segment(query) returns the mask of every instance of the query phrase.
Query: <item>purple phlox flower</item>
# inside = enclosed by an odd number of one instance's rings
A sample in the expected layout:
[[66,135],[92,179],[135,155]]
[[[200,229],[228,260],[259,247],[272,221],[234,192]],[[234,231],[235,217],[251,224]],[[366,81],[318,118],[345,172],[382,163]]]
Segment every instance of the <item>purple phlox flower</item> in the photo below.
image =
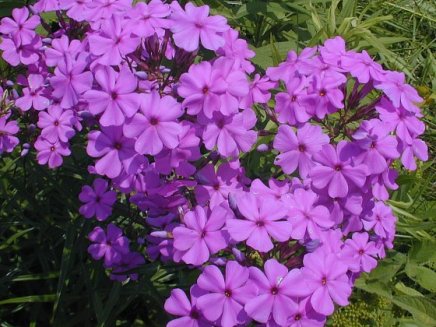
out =
[[0,27],[0,33],[11,36],[15,42],[17,46],[31,43],[35,36],[36,36],[35,29],[40,23],[40,19],[38,15],[34,15],[29,18],[29,10],[25,7],[13,9],[12,14],[13,19],[6,17],[1,20]]
[[242,109],[251,108],[253,104],[258,103],[266,103],[270,100],[271,96],[270,90],[275,87],[278,83],[270,81],[268,77],[262,77],[257,73],[254,78],[250,83],[249,92],[241,101],[240,106]]
[[33,12],[37,13],[41,13],[46,12],[55,11],[60,9],[59,4],[59,0],[39,0],[31,7]]
[[135,144],[135,149],[138,153],[154,155],[159,154],[164,148],[169,149],[175,149],[179,144],[179,139],[182,128],[176,119],[183,114],[180,104],[171,96],[165,96],[161,98],[158,92],[153,91],[151,94],[143,94],[141,99],[140,112],[134,115],[124,126],[124,132],[127,137],[137,137]]
[[185,214],[183,221],[186,227],[181,226],[177,227],[173,230],[174,242],[174,247],[178,250],[183,252],[182,260],[186,263],[196,265],[200,265],[204,263],[209,259],[210,255],[214,254],[228,246],[228,237],[225,231],[222,229],[228,219],[232,219],[232,214],[229,209],[222,205],[214,207],[211,212],[205,211],[201,206],[196,206],[194,210]]
[[302,98],[300,103],[304,105],[308,113],[312,115],[315,115],[322,120],[326,114],[331,114],[344,107],[343,101],[344,95],[339,87],[344,81],[336,78],[332,78],[331,75],[325,74],[317,74],[312,77],[312,82],[309,89],[308,95]]
[[249,59],[253,58],[255,55],[254,51],[250,50],[247,41],[239,38],[239,32],[231,28],[222,34],[226,43],[220,48],[215,52],[218,54],[234,60],[236,68],[240,68],[247,73],[251,73],[254,71],[254,67]]
[[249,269],[240,265],[235,261],[228,261],[225,267],[225,278],[218,267],[210,265],[205,268],[197,281],[197,285],[203,290],[207,291],[208,293],[199,297],[197,301],[197,305],[205,317],[210,321],[219,321],[219,325],[225,327],[231,327],[247,323],[248,317],[244,310],[244,306],[247,301],[256,295],[256,287],[249,281]]
[[334,310],[334,302],[342,306],[348,305],[348,299],[352,291],[347,274],[348,266],[344,263],[333,253],[325,255],[321,250],[304,255],[304,268],[302,268],[302,272],[305,278],[307,284],[307,288],[312,294],[310,298],[310,303],[315,311],[326,316],[331,315]]
[[90,218],[94,216],[100,221],[104,221],[112,212],[112,207],[116,200],[116,192],[109,190],[108,192],[108,182],[100,178],[94,180],[92,187],[87,185],[83,186],[81,192],[79,195],[80,202],[85,203],[80,207],[79,212],[86,218]]
[[180,84],[177,90],[178,94],[185,99],[182,106],[187,108],[190,115],[195,115],[204,110],[206,115],[211,116],[213,112],[218,111],[221,105],[220,96],[226,91],[226,85],[223,77],[218,70],[212,68],[212,65],[206,61],[200,62],[202,63],[192,65],[187,73],[183,74],[180,79]]
[[351,158],[349,149],[347,149],[349,143],[345,141],[340,141],[335,149],[333,145],[329,144],[323,146],[320,152],[316,153],[313,157],[320,165],[312,168],[310,175],[313,184],[316,188],[321,189],[328,186],[328,195],[334,198],[347,196],[352,186],[361,187],[365,184],[367,174],[367,167],[364,165],[353,165]]
[[44,84],[44,79],[42,75],[30,74],[27,78],[27,83],[28,87],[23,89],[23,96],[16,100],[15,104],[22,110],[26,111],[33,107],[36,110],[42,110],[48,107],[50,102],[45,93],[46,87]]
[[187,3],[184,11],[176,1],[171,4],[173,11],[170,17],[172,21],[171,28],[175,44],[179,47],[191,52],[198,49],[200,40],[203,47],[210,50],[216,50],[224,45],[225,43],[222,33],[228,30],[227,20],[222,16],[209,16],[209,6],[206,5],[197,7],[191,3]]
[[48,164],[49,168],[55,168],[61,166],[63,162],[63,156],[70,156],[71,152],[68,146],[68,144],[60,141],[51,142],[39,136],[34,145],[37,152],[37,160],[40,165]]
[[382,66],[374,61],[364,49],[363,51],[358,53],[350,51],[347,56],[343,57],[341,61],[341,67],[348,72],[360,82],[358,83],[366,84],[372,79],[376,81],[382,81],[385,79],[383,70]]
[[250,129],[254,127],[256,120],[253,110],[247,109],[240,113],[230,116],[224,116],[218,113],[214,114],[213,119],[208,121],[202,136],[205,146],[208,150],[212,150],[216,146],[218,151],[222,156],[229,157],[237,157],[240,152],[248,152],[257,140],[257,133]]
[[413,138],[420,135],[424,133],[425,129],[424,123],[418,119],[415,114],[409,112],[405,110],[401,107],[396,109],[391,102],[383,97],[379,104],[376,108],[380,115],[380,119],[386,127],[388,127],[390,131],[395,131],[396,135],[400,140],[409,144],[412,142]]
[[9,116],[10,118],[10,113],[0,117],[0,156],[4,152],[12,152],[15,147],[19,144],[19,139],[14,135],[18,133],[19,129],[18,123],[14,120],[8,121]]
[[141,37],[147,37],[151,36],[155,33],[160,34],[159,30],[170,27],[169,20],[165,18],[167,18],[171,12],[169,5],[165,4],[160,0],[153,0],[147,4],[141,2],[137,3],[131,12],[132,24],[136,25],[132,32],[132,33]]
[[310,303],[310,298],[306,297],[299,300],[298,307],[296,311],[292,316],[288,318],[286,327],[321,327],[325,326],[326,317],[316,312],[312,307]]
[[160,154],[155,157],[156,169],[161,173],[167,175],[171,173],[171,169],[175,167],[175,171],[179,176],[189,177],[195,174],[196,167],[188,161],[195,161],[201,157],[200,148],[199,149],[200,139],[195,134],[195,127],[190,123],[186,121],[182,121],[180,125],[181,129],[179,136],[180,141],[177,147],[173,149],[163,150]]
[[85,12],[86,18],[87,20],[92,22],[91,26],[94,30],[98,30],[104,23],[110,20],[114,16],[123,17],[132,7],[132,0],[94,0],[89,3],[89,12]]
[[377,255],[377,250],[373,241],[369,241],[369,237],[368,233],[353,233],[352,239],[346,239],[344,247],[340,254],[349,264],[349,269],[354,272],[369,272],[377,266],[377,261],[375,258]]
[[278,67],[269,67],[266,73],[269,78],[273,81],[281,80],[285,82],[294,77],[296,72],[300,67],[305,65],[315,54],[317,50],[316,46],[312,48],[306,47],[299,55],[294,51],[290,51],[287,55],[285,62],[280,63]]
[[203,316],[200,310],[198,309],[196,304],[200,296],[206,293],[206,292],[200,289],[197,285],[193,285],[190,290],[190,296],[191,300],[189,300],[184,292],[180,289],[173,289],[169,298],[166,300],[164,305],[165,311],[175,316],[181,317],[170,321],[167,325],[167,327],[207,327],[212,326]]
[[0,44],[0,50],[3,50],[2,57],[6,62],[13,66],[17,66],[21,63],[25,65],[30,65],[36,63],[39,59],[38,50],[42,47],[42,43],[40,38],[37,35],[30,43],[24,44],[19,44],[12,39],[7,38],[3,38]]
[[416,157],[422,161],[428,161],[428,148],[427,144],[423,141],[419,139],[414,139],[409,143],[401,142],[400,146],[402,150],[401,161],[404,166],[405,167],[410,170],[416,170],[417,166],[414,157]]
[[62,35],[59,39],[52,39],[51,46],[45,49],[45,61],[47,66],[52,67],[57,66],[60,62],[74,61],[78,55],[83,55],[82,48],[82,44],[79,40],[75,40],[69,41],[68,36]]
[[286,92],[281,92],[276,95],[276,100],[275,111],[278,115],[278,120],[282,123],[288,123],[292,125],[296,125],[298,123],[303,123],[309,120],[310,116],[307,112],[305,108],[301,103],[301,99],[307,95],[306,86],[306,79],[303,75],[303,77],[299,77],[289,78],[286,84]]
[[375,234],[383,238],[385,238],[394,233],[395,229],[395,225],[396,219],[392,212],[391,208],[382,202],[377,202],[372,210],[372,214],[366,215],[363,219],[363,223],[366,231],[374,230]]
[[268,182],[268,187],[259,179],[255,179],[252,183],[250,189],[250,193],[260,197],[271,197],[277,200],[281,199],[283,203],[286,204],[289,202],[290,196],[290,185],[288,181],[281,181],[271,178],[270,178]]
[[319,204],[326,206],[329,210],[331,219],[336,223],[334,224],[339,224],[343,222],[344,216],[351,215],[349,214],[359,216],[362,212],[362,205],[363,199],[360,193],[349,193],[346,197],[342,197],[332,198],[327,194],[320,194],[319,200]]
[[88,135],[88,140],[87,151],[88,155],[94,158],[99,158],[95,165],[96,172],[101,175],[105,175],[110,178],[114,178],[120,175],[123,169],[128,172],[132,171],[136,171],[138,166],[142,162],[134,149],[134,140],[123,136],[121,127],[110,126],[108,127],[102,127],[102,131],[91,131]]
[[372,188],[371,190],[374,197],[379,200],[385,201],[389,199],[389,194],[387,189],[394,190],[398,189],[399,186],[394,182],[398,176],[398,172],[394,169],[389,168],[380,175],[371,177],[371,182]]
[[251,298],[245,305],[245,310],[250,317],[261,323],[266,323],[271,316],[276,323],[281,326],[285,326],[288,318],[298,310],[298,306],[296,302],[296,297],[303,297],[309,295],[304,277],[299,269],[293,269],[288,271],[287,267],[281,264],[275,259],[270,259],[265,262],[263,273],[259,268],[253,267],[249,268],[251,280],[258,289],[257,296]]
[[356,140],[355,144],[363,151],[362,154],[357,157],[356,160],[366,165],[370,174],[379,174],[388,169],[388,160],[397,159],[400,155],[397,149],[398,143],[395,137],[390,135],[383,122],[377,119],[373,119],[369,121],[363,121],[357,131],[353,135],[354,140]]
[[[325,62],[321,56],[316,56],[309,59],[300,67],[299,72],[301,74],[314,77],[315,76],[320,77],[320,79],[327,79],[330,83],[334,82],[338,86],[347,83],[347,78],[342,69],[336,65],[329,64]],[[317,86],[316,83],[312,83],[312,87]],[[314,82],[313,77],[311,82]]]
[[122,282],[126,281],[128,279],[135,281],[139,278],[138,273],[132,272],[130,271],[141,266],[145,263],[144,256],[137,252],[129,252],[122,255],[121,262],[113,267],[110,275],[110,279]]
[[123,61],[123,57],[135,51],[140,43],[140,39],[136,37],[132,36],[132,30],[137,28],[136,27],[132,20],[125,20],[117,16],[113,16],[112,18],[104,21],[101,28],[102,33],[98,34],[91,34],[89,37],[90,52],[98,58],[94,62],[104,65],[118,65]]
[[314,192],[301,189],[296,189],[290,201],[290,209],[288,213],[289,217],[288,219],[292,225],[292,238],[302,240],[307,235],[312,239],[318,239],[320,229],[327,229],[333,226],[336,223],[331,219],[329,210],[325,207],[321,205],[314,205],[317,201],[318,197]]
[[346,49],[346,45],[344,40],[341,36],[336,36],[336,37],[329,39],[324,42],[323,46],[319,47],[319,51],[323,61],[327,64],[337,67],[341,67],[344,59],[348,56]]
[[87,19],[90,13],[90,5],[92,4],[93,0],[59,0],[60,8],[61,9],[66,11],[66,15],[76,21],[81,22]]
[[93,77],[91,72],[84,70],[88,67],[86,61],[82,60],[73,61],[69,60],[64,61],[60,61],[55,69],[54,76],[50,78],[50,83],[53,88],[53,92],[52,93],[55,98],[60,99],[60,106],[63,108],[71,108],[77,104],[82,93],[91,89],[93,81]]
[[410,85],[405,83],[405,74],[401,72],[387,72],[384,79],[380,82],[375,85],[375,88],[382,90],[391,101],[395,108],[399,108],[401,104],[401,106],[408,111],[414,113],[419,113],[419,109],[415,104],[424,101],[419,95],[417,91]]
[[209,207],[213,208],[218,205],[227,200],[230,192],[237,192],[238,190],[242,190],[243,186],[238,180],[239,170],[231,167],[229,163],[221,163],[216,172],[214,165],[208,164],[198,171],[194,176],[198,183],[195,188],[195,193],[196,199],[200,205],[205,205],[209,202]]
[[121,229],[112,223],[107,226],[106,232],[100,227],[95,227],[88,236],[89,240],[94,243],[88,247],[88,252],[94,260],[98,260],[104,257],[104,264],[106,267],[110,267],[121,262],[123,256],[129,252],[129,241],[127,237],[123,236],[123,233]]
[[125,117],[130,118],[137,112],[140,104],[140,96],[135,92],[137,87],[137,78],[124,66],[118,74],[112,67],[98,67],[94,75],[97,82],[100,86],[102,90],[97,90],[93,89],[86,92],[83,97],[89,103],[89,111],[95,115],[102,114],[99,121],[102,126],[119,126],[124,123]]
[[264,253],[270,251],[273,247],[271,236],[275,241],[284,242],[290,239],[292,229],[292,225],[289,221],[285,220],[288,216],[287,208],[280,201],[267,198],[257,197],[250,193],[244,193],[239,195],[237,202],[238,209],[244,219],[228,219],[226,225],[229,233],[233,240],[238,242],[245,241],[248,245],[254,249]]
[[280,154],[276,157],[275,164],[281,167],[286,174],[291,174],[298,168],[301,177],[306,178],[314,164],[312,157],[321,151],[322,147],[329,143],[329,137],[323,133],[321,127],[307,123],[297,130],[297,134],[289,125],[281,125],[275,138],[273,145],[276,150],[280,151]]
[[68,142],[68,140],[74,136],[75,132],[73,126],[76,119],[73,110],[68,109],[64,110],[60,106],[56,105],[51,105],[47,111],[41,111],[39,114],[38,127],[42,129],[41,136],[50,141],[54,142],[58,139],[63,142]]

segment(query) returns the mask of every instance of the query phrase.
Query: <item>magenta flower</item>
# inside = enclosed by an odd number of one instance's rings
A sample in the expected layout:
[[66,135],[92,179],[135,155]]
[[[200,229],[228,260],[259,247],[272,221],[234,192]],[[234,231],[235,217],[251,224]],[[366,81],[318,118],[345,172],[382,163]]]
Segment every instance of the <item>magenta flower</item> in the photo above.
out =
[[167,312],[175,316],[181,317],[170,321],[167,325],[167,327],[209,327],[210,323],[204,318],[200,310],[199,310],[196,305],[199,297],[207,292],[200,289],[197,285],[193,285],[190,290],[190,296],[191,300],[189,300],[184,292],[180,289],[173,289],[169,298],[165,302],[164,307]]
[[233,240],[240,242],[244,241],[252,248],[261,252],[269,252],[273,247],[271,237],[277,241],[284,242],[290,239],[292,228],[292,224],[285,220],[288,215],[286,208],[277,201],[270,199],[263,201],[249,193],[245,193],[237,198],[237,206],[240,212],[245,219],[228,219],[226,225],[229,233]]
[[388,160],[392,160],[398,158],[400,155],[396,148],[398,144],[396,138],[390,135],[389,132],[384,123],[377,119],[374,119],[362,122],[358,130],[353,134],[353,138],[357,141],[355,143],[362,149],[363,153],[358,156],[358,160],[366,165],[370,174],[379,174],[388,169]]
[[239,33],[235,29],[229,28],[223,35],[225,42],[223,46],[216,51],[216,53],[227,58],[235,60],[235,66],[239,67],[243,70],[248,73],[252,73],[254,71],[254,67],[250,60],[252,58],[255,56],[255,52],[250,49],[246,40],[239,38]]
[[327,75],[314,75],[311,87],[311,92],[301,100],[306,109],[309,114],[318,116],[318,118],[323,119],[327,114],[331,114],[344,107],[343,101],[344,95],[339,87],[343,82],[342,80],[332,77],[326,74]]
[[136,268],[138,268],[142,265],[146,263],[143,255],[137,252],[129,252],[126,254],[122,255],[121,262],[112,267],[110,277],[111,280],[122,282],[126,281],[128,279],[134,281],[138,280],[138,273],[131,272]]
[[101,227],[96,227],[92,230],[88,236],[89,240],[94,243],[88,247],[88,252],[94,260],[98,260],[104,257],[104,264],[106,267],[110,267],[115,264],[120,263],[123,255],[126,255],[129,251],[129,241],[127,237],[123,236],[123,233],[121,229],[112,223],[108,225],[106,233]]
[[151,0],[148,4],[141,2],[137,3],[133,11],[132,9],[131,18],[133,19],[132,24],[136,25],[132,32],[132,33],[141,37],[148,37],[153,35],[156,33],[160,35],[159,31],[170,26],[169,21],[166,17],[170,16],[171,10],[169,5],[165,4],[160,0]]
[[73,111],[68,109],[64,110],[58,105],[51,105],[47,111],[41,111],[39,114],[38,127],[42,129],[41,136],[50,141],[51,142],[56,142],[58,139],[63,142],[68,142],[68,140],[74,136],[75,132],[73,126],[76,121]]
[[310,303],[310,298],[307,297],[299,300],[297,311],[288,319],[286,327],[325,327],[326,317],[314,311]]
[[271,96],[270,90],[276,86],[276,82],[270,81],[268,77],[262,77],[258,74],[256,74],[250,85],[249,93],[242,100],[240,106],[243,109],[252,108],[252,105],[256,103],[266,103],[270,100]]
[[321,151],[313,156],[314,160],[321,164],[321,165],[314,167],[310,173],[310,176],[313,184],[316,188],[321,189],[328,186],[328,195],[334,198],[339,197],[345,197],[349,192],[351,186],[362,187],[366,181],[367,169],[365,165],[353,165],[347,147],[348,144],[345,140],[338,143],[336,150],[332,144],[324,145]]
[[222,274],[218,267],[211,265],[206,267],[197,280],[197,284],[200,288],[208,293],[199,297],[197,301],[197,305],[205,317],[210,321],[220,321],[220,326],[227,327],[232,327],[246,323],[248,319],[247,315],[244,310],[244,304],[256,294],[256,287],[250,283],[249,276],[249,272],[248,268],[242,266],[235,261],[228,261],[225,268],[225,278]]
[[315,165],[312,158],[313,155],[319,152],[324,145],[328,144],[330,138],[325,134],[324,134],[319,126],[307,124],[298,129],[296,134],[290,126],[286,125],[281,125],[274,140],[274,148],[281,152],[276,158],[275,164],[281,167],[286,174],[291,174],[298,168],[301,177],[305,178],[309,173],[310,169]]
[[12,152],[15,147],[19,144],[18,138],[14,135],[18,133],[19,129],[18,123],[14,120],[8,121],[9,116],[10,118],[10,113],[6,114],[7,115],[0,116],[0,156],[4,152]]
[[79,40],[72,40],[71,43],[66,35],[62,35],[59,39],[52,39],[51,46],[45,49],[45,61],[48,67],[53,67],[58,65],[58,64],[63,62],[74,61],[79,54],[79,52],[82,56],[85,52],[81,52],[82,44]]
[[348,266],[339,260],[334,253],[325,255],[326,254],[321,251],[304,255],[304,268],[302,268],[302,272],[305,278],[307,284],[307,288],[312,294],[310,298],[310,303],[315,311],[326,316],[331,315],[334,310],[334,302],[342,306],[348,305],[348,298],[351,293],[351,286],[347,274]]
[[416,157],[422,161],[428,161],[428,148],[425,142],[419,139],[415,139],[408,143],[402,143],[403,151],[401,157],[401,161],[404,166],[405,167],[410,170],[414,170],[417,168],[416,163],[414,157]]
[[231,166],[229,163],[221,163],[215,172],[215,168],[212,164],[208,164],[196,173],[195,177],[198,182],[195,188],[195,193],[196,199],[200,205],[204,205],[208,204],[211,209],[227,200],[230,192],[235,192],[242,189],[242,185],[238,179],[240,171]]
[[220,110],[221,104],[220,96],[226,92],[226,85],[224,78],[219,70],[213,68],[209,62],[205,61],[191,66],[188,72],[182,75],[180,79],[180,84],[177,90],[178,94],[185,99],[182,106],[187,108],[190,115],[195,115],[203,111],[207,117],[211,118],[213,113]]
[[104,221],[112,212],[112,207],[116,200],[116,192],[109,190],[107,190],[108,186],[108,182],[103,179],[98,178],[94,180],[92,187],[86,185],[82,187],[82,190],[79,196],[80,201],[84,203],[80,208],[79,211],[85,218],[90,218],[94,216],[96,217],[98,221]]
[[140,99],[139,94],[135,93],[137,86],[137,78],[126,68],[122,68],[119,74],[112,67],[101,67],[96,70],[94,77],[102,90],[97,90],[93,89],[86,92],[83,97],[89,103],[89,111],[95,115],[102,114],[99,121],[102,126],[119,126],[124,123],[125,117],[130,118],[137,112],[140,104]]
[[40,37],[35,37],[30,43],[23,45],[22,43],[21,45],[11,39],[3,38],[0,44],[0,50],[3,50],[2,57],[6,62],[13,66],[18,66],[20,63],[26,65],[30,65],[35,63],[39,60],[39,56],[37,50],[41,48],[42,44]]
[[276,106],[275,110],[278,114],[278,120],[282,123],[288,123],[291,125],[295,125],[298,123],[303,123],[309,120],[310,116],[303,105],[301,99],[307,96],[306,86],[306,78],[302,77],[295,77],[289,79],[286,84],[286,92],[281,92],[276,95]]
[[110,126],[102,128],[102,131],[91,131],[88,135],[88,140],[87,151],[88,155],[94,158],[99,158],[95,165],[95,169],[98,174],[105,175],[110,178],[114,178],[120,175],[123,170],[128,171],[132,167],[133,168],[137,154],[134,149],[134,140],[123,136],[121,127]]
[[387,96],[391,101],[396,108],[400,108],[400,105],[410,112],[414,113],[418,113],[419,109],[415,104],[424,101],[419,95],[417,91],[410,85],[405,83],[405,74],[398,72],[388,72],[385,76],[384,80],[375,85],[375,87],[382,90]]
[[60,141],[52,142],[39,136],[34,145],[37,152],[37,160],[40,165],[48,164],[49,168],[55,168],[61,166],[63,162],[63,156],[70,156],[71,152],[66,143]]
[[23,89],[23,97],[18,98],[15,103],[21,110],[26,111],[33,107],[36,110],[42,110],[48,107],[50,101],[44,93],[46,89],[42,75],[30,74],[27,78],[28,83],[28,87]]
[[394,233],[395,229],[395,225],[396,219],[394,215],[393,217],[392,211],[389,207],[382,202],[377,202],[372,210],[371,214],[364,217],[363,222],[366,231],[374,230],[375,234],[383,238],[387,238],[389,234],[390,235]]
[[274,322],[281,326],[285,326],[288,318],[296,312],[298,308],[296,301],[296,297],[303,297],[309,295],[305,281],[299,269],[295,269],[288,271],[287,267],[281,264],[275,259],[270,259],[265,262],[264,269],[265,273],[255,267],[250,267],[250,278],[258,290],[257,295],[248,300],[245,306],[245,310],[250,317],[261,323],[266,323],[272,315]]
[[344,247],[341,253],[345,260],[349,261],[350,265],[350,270],[356,272],[369,272],[374,269],[377,265],[377,261],[375,258],[378,252],[375,246],[375,242],[369,241],[369,233],[353,233],[352,239],[346,239]]
[[203,140],[205,145],[208,150],[212,150],[216,146],[219,153],[226,157],[237,157],[240,152],[245,152],[249,151],[256,141],[257,137],[257,133],[249,129],[254,128],[255,120],[252,110],[248,109],[243,112],[232,116],[224,116],[216,112],[213,119],[207,122],[207,125],[203,133]]
[[336,223],[331,219],[329,210],[325,207],[321,205],[314,205],[317,201],[318,197],[314,192],[301,189],[296,189],[290,201],[289,220],[292,225],[292,238],[299,240],[302,240],[307,235],[312,239],[319,239],[320,230],[330,228]]
[[337,35],[336,37],[329,39],[324,42],[323,46],[321,46],[319,51],[323,61],[324,62],[329,65],[336,66],[342,66],[343,61],[347,56],[346,44],[343,38]]
[[140,43],[140,39],[132,36],[132,26],[128,26],[131,20],[124,20],[118,16],[111,16],[113,18],[103,21],[101,30],[104,31],[100,34],[91,34],[89,37],[90,52],[97,57],[96,62],[103,65],[119,65],[127,54],[134,52]]
[[179,136],[182,131],[181,127],[177,120],[183,113],[179,104],[172,96],[165,96],[161,98],[158,92],[153,92],[149,94],[143,94],[140,108],[140,112],[133,116],[133,118],[124,125],[124,134],[129,137],[137,137],[135,144],[135,149],[138,153],[154,155],[158,154],[164,149],[164,145],[168,149],[173,149],[177,147],[179,143]]
[[209,213],[199,206],[196,206],[194,210],[185,214],[183,221],[186,227],[181,226],[177,227],[173,230],[174,242],[174,246],[178,251],[183,251],[182,260],[186,263],[196,265],[200,265],[207,261],[211,255],[216,253],[226,247],[228,243],[226,234],[222,229],[227,220],[231,219],[232,215],[229,209],[222,206],[217,206]]
[[366,84],[372,79],[376,81],[382,81],[385,79],[383,70],[382,66],[374,61],[364,49],[361,53],[357,53],[349,52],[347,56],[342,57],[341,62],[341,67],[348,71],[354,77],[360,82],[358,83]]
[[92,5],[93,0],[59,0],[60,5],[60,9],[65,10],[67,16],[79,22],[81,22],[89,18],[90,12],[91,14],[90,7],[91,3]]
[[199,46],[199,41],[207,49],[212,50],[216,50],[225,44],[223,36],[219,34],[228,31],[229,27],[225,18],[221,16],[209,16],[209,6],[205,5],[205,6],[196,7],[191,3],[187,3],[184,11],[176,1],[172,3],[173,12],[170,18],[172,21],[171,29],[175,43],[179,47],[191,52],[197,50]]
[[53,92],[52,93],[55,98],[60,99],[60,106],[63,108],[71,108],[77,104],[82,93],[91,89],[93,81],[93,77],[91,72],[85,71],[87,64],[85,60],[72,61],[69,60],[65,61],[60,61],[55,69],[54,76],[50,78],[50,83],[53,88]]
[[17,8],[13,9],[12,14],[13,19],[6,17],[1,20],[0,29],[0,33],[7,35],[9,34],[14,40],[16,45],[23,45],[31,43],[35,36],[36,36],[35,29],[40,23],[40,18],[36,15],[29,17],[29,10],[25,7],[21,8]]

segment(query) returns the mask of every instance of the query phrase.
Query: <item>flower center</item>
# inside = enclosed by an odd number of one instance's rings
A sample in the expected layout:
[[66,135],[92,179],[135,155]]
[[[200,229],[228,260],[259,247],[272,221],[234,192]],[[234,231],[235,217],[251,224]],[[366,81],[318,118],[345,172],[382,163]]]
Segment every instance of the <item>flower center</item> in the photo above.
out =
[[297,98],[294,94],[291,98],[291,102],[294,102],[298,99]]
[[271,293],[272,295],[276,295],[278,292],[278,288],[274,286],[274,287],[271,288]]
[[116,100],[118,96],[119,95],[115,92],[112,92],[111,94],[111,98],[114,100]]
[[335,165],[334,169],[337,171],[341,171],[342,170],[342,166],[340,164],[336,164],[338,165]]
[[55,147],[53,146],[51,146],[50,149],[50,151],[54,152],[55,151]]
[[193,309],[190,313],[190,317],[195,320],[198,320],[200,317],[199,313],[195,310]]
[[56,120],[54,123],[54,126],[59,126],[59,121]]
[[204,86],[202,90],[203,95],[204,94],[208,94],[209,90],[208,86]]
[[301,318],[301,314],[296,314],[294,318],[295,321],[297,321],[301,320],[302,316]]
[[256,226],[259,227],[263,227],[264,225],[264,221],[260,220],[256,222]]
[[358,251],[359,255],[363,255],[364,254],[364,250],[362,249],[361,249]]
[[323,97],[326,95],[327,91],[325,89],[321,89],[319,92],[319,94],[322,98]]
[[156,117],[152,117],[150,120],[150,124],[154,126],[158,124],[159,122],[157,118]]
[[220,185],[219,184],[215,184],[213,187],[214,190],[219,190],[220,189]]
[[326,277],[323,277],[321,281],[321,283],[324,287],[327,283],[327,281]]
[[230,298],[232,295],[232,294],[231,290],[226,289],[224,293],[226,297]]
[[120,150],[122,148],[122,144],[118,142],[114,144],[114,148],[118,150]]
[[305,152],[306,150],[306,146],[303,144],[301,144],[298,146],[298,150],[301,152]]

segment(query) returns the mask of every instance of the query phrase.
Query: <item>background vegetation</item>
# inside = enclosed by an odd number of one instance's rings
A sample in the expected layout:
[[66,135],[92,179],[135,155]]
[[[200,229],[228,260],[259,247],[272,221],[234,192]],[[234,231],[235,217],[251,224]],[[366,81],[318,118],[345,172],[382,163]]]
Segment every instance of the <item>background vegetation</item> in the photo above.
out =
[[[362,276],[353,294],[351,306],[339,310],[327,323],[331,326],[400,326],[405,327],[436,326],[436,206],[436,189],[434,158],[436,143],[436,122],[433,111],[436,94],[435,52],[436,46],[436,4],[430,0],[332,0],[278,0],[274,1],[248,0],[195,0],[196,5],[209,4],[215,13],[226,16],[233,27],[237,27],[258,54],[254,60],[260,69],[280,62],[289,50],[317,44],[334,35],[342,35],[352,48],[367,50],[388,68],[404,71],[410,81],[425,99],[423,109],[427,126],[425,138],[430,150],[430,160],[413,173],[402,173],[398,180],[400,187],[392,196],[390,203],[399,218],[395,247],[371,274]],[[33,153],[21,159],[18,152],[0,158],[0,327],[25,326],[164,326],[167,318],[161,308],[168,291],[176,284],[182,287],[191,284],[190,276],[179,272],[177,267],[160,267],[154,263],[147,264],[140,272],[140,280],[122,285],[110,281],[99,263],[92,262],[85,251],[88,245],[86,236],[94,224],[79,216],[77,196],[82,185],[90,182],[86,169],[88,162],[79,145],[60,170],[51,171],[36,164]],[[24,5],[24,1],[0,0],[0,16],[8,15],[13,8]],[[128,208],[121,203],[113,216],[116,221],[124,220]],[[0,63],[0,78],[10,77],[13,72]],[[141,237],[141,229],[132,224],[130,232]],[[261,162],[253,162],[253,171],[261,171]]]

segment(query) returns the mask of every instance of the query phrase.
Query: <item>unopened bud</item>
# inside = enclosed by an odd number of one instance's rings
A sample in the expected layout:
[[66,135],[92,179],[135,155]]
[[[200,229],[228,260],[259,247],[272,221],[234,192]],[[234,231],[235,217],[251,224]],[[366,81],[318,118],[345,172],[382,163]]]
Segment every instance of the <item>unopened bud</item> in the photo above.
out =
[[260,152],[265,152],[269,150],[269,146],[266,144],[261,144],[257,147],[257,151]]

